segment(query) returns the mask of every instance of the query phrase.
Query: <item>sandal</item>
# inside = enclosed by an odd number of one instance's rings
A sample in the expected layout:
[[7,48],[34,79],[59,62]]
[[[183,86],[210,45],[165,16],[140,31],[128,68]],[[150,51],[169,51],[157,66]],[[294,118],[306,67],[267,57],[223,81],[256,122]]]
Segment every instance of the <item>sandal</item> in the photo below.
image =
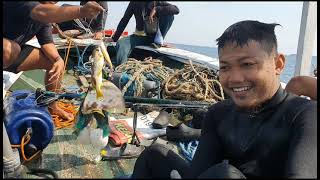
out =
[[102,160],[110,160],[127,159],[134,158],[138,157],[145,148],[144,146],[138,146],[126,143],[126,144],[123,145],[118,147],[113,147],[108,144],[104,149],[105,149],[107,153],[104,155],[100,155],[102,156]]

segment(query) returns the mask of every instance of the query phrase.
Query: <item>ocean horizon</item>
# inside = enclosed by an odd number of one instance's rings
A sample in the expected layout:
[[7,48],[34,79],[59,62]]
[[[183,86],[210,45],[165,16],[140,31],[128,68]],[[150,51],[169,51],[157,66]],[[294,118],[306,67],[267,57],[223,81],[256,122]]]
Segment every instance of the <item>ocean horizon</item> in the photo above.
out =
[[[200,46],[191,45],[172,43],[168,43],[171,44],[177,48],[178,48],[201,54],[214,58],[218,58],[218,51],[216,47]],[[295,66],[296,62],[296,54],[287,54],[289,55],[285,55],[286,61],[285,67],[284,70],[280,76],[280,81],[286,83],[293,77],[294,77]],[[310,75],[313,76],[313,71],[317,66],[317,56],[312,56],[311,67],[310,71]]]

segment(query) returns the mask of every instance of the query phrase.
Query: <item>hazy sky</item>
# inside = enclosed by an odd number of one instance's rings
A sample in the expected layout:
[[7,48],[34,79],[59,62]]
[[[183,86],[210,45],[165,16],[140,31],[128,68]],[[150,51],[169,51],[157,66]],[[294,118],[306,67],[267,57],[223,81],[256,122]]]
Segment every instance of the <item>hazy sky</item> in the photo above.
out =
[[[283,26],[276,26],[276,33],[278,41],[278,51],[287,54],[296,54],[298,42],[303,2],[221,2],[223,1],[217,2],[196,2],[184,1],[186,2],[171,1],[170,3],[177,5],[180,10],[180,14],[176,15],[173,24],[166,37],[165,41],[167,42],[192,45],[216,47],[216,43],[215,41],[223,32],[227,27],[236,22],[243,20],[256,20],[268,23],[278,23]],[[108,2],[109,12],[106,29],[116,29],[117,26],[125,11],[129,1]],[[135,18],[132,17],[126,29],[131,34],[135,29]],[[317,55],[317,42],[315,39],[313,55]],[[67,2],[70,4],[79,4],[79,2]],[[58,4],[66,3],[64,2],[59,2]]]

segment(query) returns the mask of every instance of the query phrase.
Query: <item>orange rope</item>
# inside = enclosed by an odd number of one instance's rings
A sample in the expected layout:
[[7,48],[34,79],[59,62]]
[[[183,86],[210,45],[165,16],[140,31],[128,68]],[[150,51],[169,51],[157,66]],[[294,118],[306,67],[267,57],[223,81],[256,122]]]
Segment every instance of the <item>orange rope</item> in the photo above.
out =
[[[67,53],[64,61],[64,68],[62,72],[61,77],[57,77],[62,79],[61,80],[61,82],[64,75],[67,64],[70,51],[72,43],[72,40],[70,38],[66,40],[68,41],[66,42],[69,42]],[[55,89],[56,91],[57,89],[57,83]]]
[[21,153],[24,160],[24,161],[28,161],[32,160],[35,156],[41,152],[41,150],[38,151],[29,158],[26,157],[24,150],[24,146],[30,142],[31,136],[29,134],[25,134],[22,138],[21,143],[20,145],[11,145],[11,147],[16,148],[21,148]]
[[65,111],[65,112],[72,113],[74,117],[73,119],[69,120],[64,119],[55,114],[53,114],[51,115],[55,126],[57,130],[58,129],[68,127],[74,126],[76,118],[77,111],[78,113],[79,106],[74,106],[73,104],[69,104],[58,101],[57,103],[59,107]]

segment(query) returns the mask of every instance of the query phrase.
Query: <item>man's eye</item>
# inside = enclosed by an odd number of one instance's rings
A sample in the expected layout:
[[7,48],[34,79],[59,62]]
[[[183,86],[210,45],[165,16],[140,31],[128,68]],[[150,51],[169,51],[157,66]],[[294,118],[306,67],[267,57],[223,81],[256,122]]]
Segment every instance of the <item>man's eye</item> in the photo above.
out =
[[220,71],[226,71],[228,68],[228,66],[221,66],[219,67]]
[[246,67],[252,66],[256,63],[243,63],[242,65]]

